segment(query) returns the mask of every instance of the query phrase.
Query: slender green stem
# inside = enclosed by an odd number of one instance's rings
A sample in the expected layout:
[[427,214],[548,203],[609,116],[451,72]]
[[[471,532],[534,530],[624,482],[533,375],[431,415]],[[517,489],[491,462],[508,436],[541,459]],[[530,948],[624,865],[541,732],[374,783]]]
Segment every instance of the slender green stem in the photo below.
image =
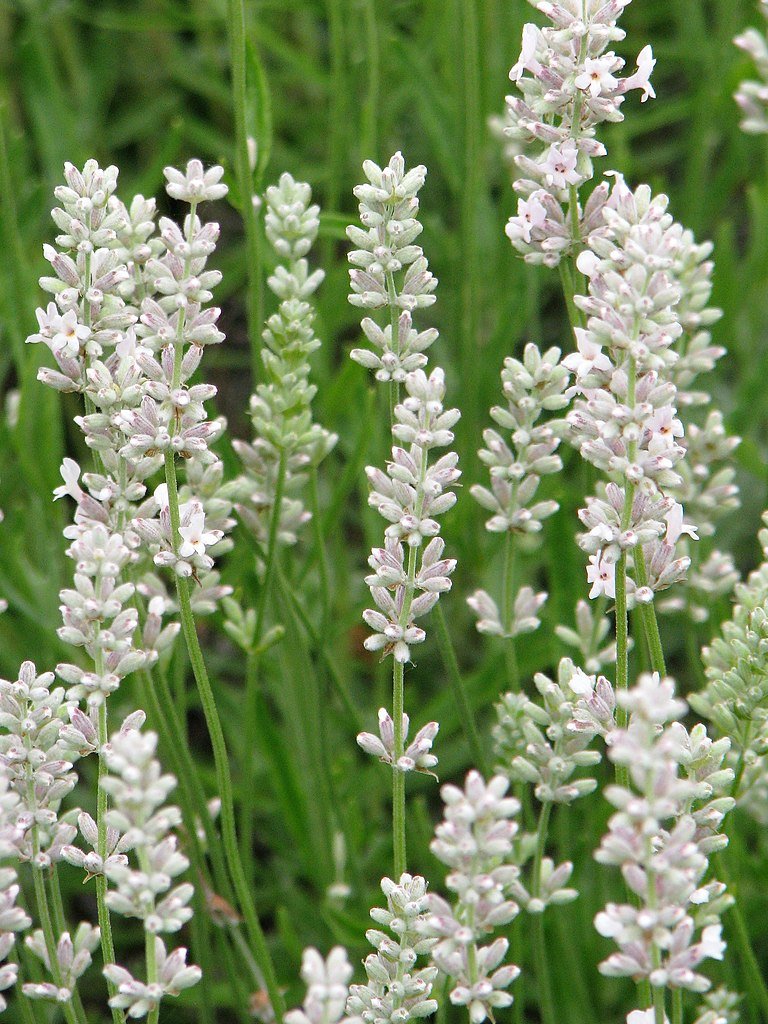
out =
[[569,320],[572,329],[582,326],[581,314],[574,302],[574,285],[570,265],[564,258],[558,265],[558,268],[560,277]]
[[232,95],[234,115],[235,163],[241,210],[245,230],[248,280],[247,309],[252,371],[255,380],[260,373],[261,326],[263,321],[263,284],[261,243],[258,225],[257,211],[253,201],[253,177],[250,166],[246,117],[246,0],[229,0],[229,26],[232,72]]
[[[506,634],[511,634],[514,611],[515,571],[516,552],[517,546],[512,531],[508,531],[505,536],[503,574],[502,581],[502,624]],[[512,635],[508,635],[505,640],[505,656],[507,680],[508,685],[515,691],[520,690],[520,679],[516,653],[515,639]]]
[[[55,863],[51,866],[48,878],[48,886],[55,932],[60,935],[67,930],[66,918],[57,867]],[[76,986],[71,997],[77,1018],[81,1021],[86,1021],[87,1019],[79,991]]]
[[[98,753],[97,829],[97,851],[103,863],[107,856],[107,792],[102,783],[107,771],[105,753],[108,738],[107,701],[103,701],[99,708],[98,727],[99,748]],[[104,966],[115,963],[115,956],[110,915],[106,902],[107,888],[107,880],[105,874],[97,874],[96,879],[97,909]],[[114,1024],[120,1024],[125,1018],[120,1010],[112,1008],[112,1017]],[[112,982],[108,982],[110,997],[116,995],[117,990]]]
[[[652,669],[663,677],[666,673],[666,667],[655,608],[653,603],[640,605],[641,617],[649,650]],[[635,574],[638,586],[647,588],[648,578],[644,552],[642,546],[638,545],[634,552]]]
[[323,634],[327,626],[330,603],[330,577],[325,542],[323,534],[320,508],[317,466],[313,464],[310,471],[310,490],[312,518],[320,581],[321,614],[320,621]]
[[472,708],[469,701],[465,685],[462,679],[453,644],[444,615],[441,601],[438,601],[434,611],[438,640],[442,658],[450,680],[454,696],[459,709],[462,727],[469,745],[473,762],[487,777],[490,768],[486,754],[479,737]]
[[[145,929],[145,959],[147,982],[148,986],[156,984],[158,979],[157,964],[155,953],[155,935],[149,931]],[[136,851],[140,869],[146,876],[151,876],[152,868],[146,847],[140,845]],[[159,1004],[147,1015],[148,1024],[158,1024],[160,1009]]]
[[354,703],[344,680],[332,655],[328,650],[327,643],[320,634],[307,615],[295,592],[289,585],[279,564],[276,571],[276,577],[281,597],[286,606],[291,608],[297,619],[305,631],[309,639],[324,661],[329,676],[351,721],[357,730],[361,731],[366,727],[358,709]]
[[394,733],[393,796],[393,808],[392,812],[393,830],[394,876],[397,881],[406,870],[405,786],[405,774],[397,765],[404,751],[403,726],[404,694],[404,664],[400,661],[394,660],[393,669],[393,711]]
[[[287,469],[287,454],[282,449],[279,458],[274,493],[274,501],[270,516],[264,574],[258,599],[253,651],[249,655],[247,661],[245,706],[245,720],[246,750],[250,751],[256,748],[257,736],[258,695],[260,658],[258,648],[263,636],[266,613],[277,557],[279,528]],[[245,765],[241,814],[241,855],[245,864],[252,865],[254,807],[256,795],[256,765],[254,757],[247,757]]]
[[285,450],[281,449],[279,458],[274,490],[274,501],[270,516],[264,575],[257,608],[257,616],[255,632],[255,647],[259,644],[262,638],[266,611],[277,554],[279,529],[287,470],[287,456]]
[[[182,629],[199,694],[213,750],[217,788],[221,801],[222,838],[225,857],[240,909],[243,915],[256,958],[264,974],[268,996],[277,1019],[282,1019],[285,1010],[283,996],[278,986],[273,964],[257,914],[239,852],[228,754],[214,694],[208,676],[196,629],[190,598],[188,580],[177,577],[176,584],[181,616]],[[172,540],[174,551],[178,550],[180,515],[174,454],[168,451],[165,456],[165,472],[168,489]]]
[[[543,912],[534,915],[534,951],[539,992],[542,1024],[557,1024],[558,1018],[556,1014],[549,967],[549,959],[547,954]],[[539,899],[541,895],[541,878],[542,864],[545,851],[552,807],[551,801],[542,805],[539,818],[531,888],[532,897]]]
[[[52,976],[57,986],[61,986],[61,977],[57,957],[57,944],[44,880],[43,869],[34,864],[32,870],[36,902]],[[61,1005],[67,1024],[80,1024],[71,999]],[[35,852],[39,852],[39,843],[35,842],[38,848]],[[34,828],[35,835],[38,830]]]
[[671,1024],[683,1024],[683,993],[681,988],[672,989],[672,1006],[671,1010],[672,1014],[671,1020]]

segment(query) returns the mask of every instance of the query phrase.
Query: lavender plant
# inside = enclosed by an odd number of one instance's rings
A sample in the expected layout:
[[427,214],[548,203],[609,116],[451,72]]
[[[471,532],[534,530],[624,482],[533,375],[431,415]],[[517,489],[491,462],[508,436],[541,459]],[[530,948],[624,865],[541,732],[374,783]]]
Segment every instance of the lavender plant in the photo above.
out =
[[[181,139],[216,140],[223,166],[165,167],[167,199],[118,198],[118,168],[66,164],[53,215],[57,231],[30,348],[8,346],[20,393],[0,419],[0,452],[15,443],[27,480],[31,455],[18,446],[39,354],[51,353],[38,375],[79,430],[38,436],[41,460],[63,458],[53,520],[64,533],[67,558],[51,673],[25,660],[15,681],[0,680],[0,1001],[22,1020],[181,1019],[257,1018],[264,1024],[389,1024],[421,1019],[577,1021],[625,1014],[590,978],[583,922],[614,943],[599,972],[638,983],[626,1024],[726,1024],[768,1016],[759,937],[748,930],[749,857],[759,864],[766,811],[765,565],[742,582],[719,521],[740,505],[733,455],[752,425],[715,403],[706,377],[724,356],[713,303],[713,248],[672,219],[673,200],[598,168],[610,139],[616,163],[623,158],[625,99],[654,99],[652,46],[625,49],[619,18],[631,0],[535,0],[546,25],[526,24],[504,120],[497,127],[515,170],[516,215],[506,224],[507,251],[529,266],[504,279],[505,309],[484,302],[510,259],[494,261],[492,204],[476,192],[481,179],[479,53],[492,57],[500,12],[460,4],[462,126],[454,141],[442,124],[454,99],[419,48],[421,22],[388,12],[387,72],[418,83],[407,112],[430,126],[412,145],[439,153],[434,207],[420,215],[426,166],[364,161],[358,224],[348,228],[351,306],[366,312],[350,358],[373,375],[369,395],[357,368],[338,369],[334,347],[314,373],[321,334],[333,346],[350,336],[335,301],[342,283],[331,260],[346,217],[339,209],[346,155],[356,152],[350,95],[360,98],[365,154],[389,131],[378,50],[382,13],[368,1],[349,11],[331,0],[317,53],[330,53],[329,73],[302,61],[303,90],[333,89],[329,165],[316,172],[326,210],[312,202],[312,187],[286,173],[262,190],[273,142],[269,87],[259,51],[289,55],[266,10],[251,27],[244,2],[230,0],[236,175],[229,175],[226,135],[194,117],[164,134],[163,154],[175,154]],[[214,257],[227,269],[227,289],[247,278],[248,335],[205,363],[220,384],[249,347],[251,440],[229,440],[202,357],[225,340]],[[525,343],[507,353],[479,460],[489,475],[457,510],[448,552],[440,518],[458,503],[462,435],[479,429],[478,400],[510,334]],[[385,521],[384,539],[368,556],[366,638],[352,628],[362,571],[354,480],[367,461],[379,462],[376,401],[393,437],[385,464],[367,467],[368,503]],[[487,581],[467,598],[480,639],[442,596],[475,570],[478,504],[505,540],[500,590]],[[178,61],[173,79],[202,81],[198,103],[220,102],[216,16],[193,6],[184,15],[201,50],[192,69]],[[16,552],[22,581],[14,591],[1,564],[0,585],[41,635],[54,630],[32,560]],[[437,298],[421,235],[426,233],[449,300],[433,313],[448,341],[443,371],[427,358],[439,330],[418,320]],[[244,219],[245,261],[236,244],[217,256],[220,227],[198,213],[227,198]],[[594,857],[606,867],[606,906],[598,912],[586,857],[597,842],[598,790],[615,810]],[[24,252],[6,228],[16,204],[0,104],[3,251]],[[536,274],[558,267],[574,345],[564,338]],[[697,674],[701,641],[706,685],[681,701],[666,674],[665,653]],[[743,82],[737,94],[748,133],[765,131],[763,83]],[[434,779],[440,770],[465,781],[441,787],[445,815],[432,834],[430,798],[405,801]],[[577,506],[588,580],[573,572],[566,516]],[[72,35],[53,33],[74,84],[87,95]],[[764,74],[765,40],[752,29],[735,40]],[[439,214],[440,195],[460,206],[460,251]],[[455,367],[474,372],[457,393],[465,415],[445,404]],[[378,733],[361,730],[381,697],[391,667],[392,703],[378,710]],[[496,673],[484,635],[503,640],[507,672]],[[47,559],[41,513],[31,509],[27,528]],[[688,210],[705,226],[703,191],[691,187]],[[726,986],[712,990],[706,960],[722,961]],[[577,799],[584,827],[576,844],[567,820]],[[392,827],[379,828],[391,771]],[[744,360],[743,309],[733,331],[737,358]],[[30,641],[2,622],[9,652]],[[454,320],[477,351],[454,349]],[[362,926],[378,882],[385,900]],[[727,875],[729,833],[734,841],[735,886]],[[732,621],[717,622],[735,585]],[[53,64],[41,53],[42,80],[51,85]],[[566,981],[556,993],[550,975],[556,961]],[[310,17],[296,19],[297,38],[311,34]],[[14,278],[14,303],[24,294],[23,267]],[[356,746],[388,768],[356,761]],[[419,691],[405,694],[417,658]],[[308,262],[318,238],[323,270]],[[183,203],[180,223],[160,214]],[[354,964],[364,936],[373,951]],[[441,889],[434,861],[448,869]]]

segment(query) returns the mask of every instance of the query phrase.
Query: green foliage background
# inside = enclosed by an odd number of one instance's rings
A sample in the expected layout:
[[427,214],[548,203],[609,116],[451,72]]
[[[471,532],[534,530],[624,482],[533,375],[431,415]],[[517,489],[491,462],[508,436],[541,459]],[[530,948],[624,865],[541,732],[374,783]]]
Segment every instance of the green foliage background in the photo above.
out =
[[[364,464],[384,458],[387,427],[364,371],[346,357],[358,337],[358,317],[348,305],[344,226],[357,215],[351,191],[365,157],[385,162],[396,148],[430,170],[422,195],[423,245],[440,282],[437,304],[423,320],[441,328],[434,359],[448,370],[449,400],[464,412],[457,439],[466,486],[444,533],[460,564],[445,609],[481,728],[488,733],[494,699],[505,685],[501,650],[476,636],[464,600],[469,591],[499,577],[499,543],[483,531],[481,510],[468,498],[467,485],[483,477],[475,452],[497,395],[500,363],[528,341],[570,347],[556,274],[527,268],[513,254],[502,229],[515,204],[499,144],[487,131],[487,116],[501,112],[524,21],[536,16],[523,0],[264,0],[247,4],[252,125],[260,145],[256,185],[261,188],[286,170],[311,183],[323,210],[319,255],[327,276],[319,295],[318,419],[342,438],[321,476],[322,531],[333,574],[332,614],[319,644],[312,638],[318,627],[316,553],[310,532],[283,565],[287,585],[275,598],[271,619],[285,622],[289,635],[264,664],[265,719],[258,750],[242,748],[243,658],[212,621],[203,625],[234,768],[256,759],[258,824],[254,885],[289,1003],[300,998],[297,970],[303,945],[345,943],[356,960],[363,956],[367,911],[390,861],[388,773],[359,755],[353,737],[387,700],[388,675],[361,652],[365,557],[381,526],[366,506]],[[50,499],[64,454],[83,455],[75,401],[52,394],[35,380],[43,354],[23,342],[34,327],[43,242],[54,234],[49,212],[64,160],[119,164],[121,197],[162,193],[162,167],[196,157],[223,164],[233,185],[233,138],[227,5],[220,0],[91,2],[72,0],[0,1],[0,381],[8,403],[19,393],[18,420],[0,419],[0,593],[11,605],[0,619],[0,673],[13,678],[19,661],[32,656],[45,669],[70,654],[57,639],[59,589],[71,574],[61,533],[68,510]],[[713,377],[714,400],[743,441],[737,453],[744,509],[726,521],[718,539],[747,571],[756,559],[755,533],[765,501],[768,404],[768,153],[764,139],[742,135],[731,93],[751,68],[730,40],[757,15],[751,0],[635,0],[622,19],[628,40],[617,48],[630,61],[649,40],[657,57],[655,103],[626,102],[626,121],[605,131],[610,167],[669,194],[674,217],[716,245],[715,302],[725,311],[713,334],[730,352]],[[555,816],[553,855],[574,859],[581,899],[547,918],[562,1024],[623,1020],[630,989],[599,977],[594,967],[607,950],[590,923],[600,904],[618,894],[617,881],[591,861],[608,809],[598,794]],[[563,507],[545,530],[543,547],[522,559],[521,580],[544,584],[551,594],[543,627],[518,645],[522,671],[550,670],[564,651],[553,633],[554,622],[572,623],[574,602],[585,593],[584,559],[573,542],[577,510],[590,481],[573,459],[551,489]],[[240,217],[224,203],[210,213],[223,223],[217,262],[225,277],[217,294],[228,342],[206,358],[233,436],[247,436],[251,364],[244,309],[245,251]],[[439,652],[428,642],[407,677],[406,704],[416,725],[438,718],[441,778],[460,777],[470,762]],[[736,814],[728,859],[756,949],[768,951],[766,838]],[[443,877],[427,846],[440,803],[432,780],[409,780],[411,862],[437,885]],[[662,626],[670,664],[685,692],[699,683],[696,651],[728,608],[720,606],[697,636],[670,619]],[[192,1020],[200,1000],[216,1007],[215,1020],[230,1020],[224,938],[214,948],[221,970],[163,1014],[166,1020]],[[172,667],[204,778],[212,796],[212,771],[204,728],[182,657]],[[512,938],[525,974],[515,986],[526,1020],[534,1020],[536,983],[520,920]],[[223,570],[244,604],[253,604],[258,585],[246,547]],[[345,836],[347,901],[329,900],[334,832]],[[73,913],[93,913],[88,892],[75,883],[69,895]],[[735,957],[722,976],[744,989]],[[219,452],[233,473],[237,467],[227,440]],[[85,998],[95,1008],[101,984],[97,976]],[[120,697],[127,711],[139,698],[128,689]],[[762,1019],[747,1002],[744,1020]]]

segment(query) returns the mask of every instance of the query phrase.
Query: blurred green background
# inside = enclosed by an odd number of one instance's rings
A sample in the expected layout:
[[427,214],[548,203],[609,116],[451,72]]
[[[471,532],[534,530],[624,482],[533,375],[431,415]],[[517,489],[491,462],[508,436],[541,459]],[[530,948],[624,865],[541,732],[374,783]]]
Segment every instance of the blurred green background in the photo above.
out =
[[[352,188],[365,158],[385,163],[396,149],[430,171],[421,195],[424,249],[440,282],[437,304],[419,322],[438,325],[442,336],[430,355],[448,371],[449,401],[463,409],[457,437],[465,484],[458,507],[445,522],[445,537],[460,566],[444,606],[482,728],[491,724],[493,699],[504,686],[501,651],[475,635],[464,597],[500,575],[498,540],[484,534],[482,511],[468,498],[468,485],[483,477],[476,451],[498,392],[500,362],[527,343],[571,346],[556,274],[527,267],[514,256],[502,229],[515,204],[500,142],[488,132],[488,117],[502,111],[523,22],[538,17],[524,0],[264,0],[248,4],[249,104],[261,148],[257,186],[262,189],[284,170],[310,182],[323,211],[318,257],[328,276],[319,293],[316,418],[341,437],[322,474],[323,531],[332,569],[334,615],[320,643],[301,625],[299,611],[316,623],[313,543],[309,534],[284,568],[301,607],[275,605],[273,619],[287,623],[290,640],[274,650],[265,673],[265,698],[274,713],[259,751],[243,750],[238,716],[243,660],[212,622],[204,626],[229,743],[237,765],[254,756],[259,766],[258,901],[270,931],[281,978],[297,1000],[296,972],[303,944],[345,942],[356,960],[363,954],[366,914],[389,859],[387,772],[359,757],[353,736],[387,700],[387,675],[360,654],[365,559],[382,526],[367,508],[363,465],[383,459],[387,432],[364,372],[346,356],[359,337],[358,314],[348,305],[344,226],[357,217]],[[6,409],[0,423],[0,593],[10,608],[0,619],[0,673],[11,676],[25,656],[48,669],[66,653],[57,639],[59,589],[71,574],[61,533],[68,510],[50,502],[62,456],[82,454],[75,399],[49,393],[34,378],[45,352],[23,345],[43,296],[35,282],[44,269],[41,244],[54,234],[49,212],[64,160],[119,165],[121,198],[157,194],[164,212],[162,167],[196,157],[223,164],[233,183],[233,134],[227,4],[217,0],[93,2],[0,1],[0,381]],[[725,311],[713,335],[729,352],[708,382],[730,430],[744,439],[737,453],[744,510],[725,521],[717,539],[746,572],[757,560],[756,532],[766,499],[768,384],[768,154],[765,139],[742,135],[732,92],[752,69],[731,38],[759,17],[751,0],[634,0],[621,19],[628,38],[616,48],[630,62],[649,40],[657,57],[655,102],[626,101],[624,124],[609,126],[603,136],[610,154],[602,165],[669,194],[674,217],[716,246],[715,303]],[[569,822],[567,812],[555,816],[555,846],[578,863],[580,902],[552,915],[563,1024],[616,1020],[628,990],[597,975],[593,965],[607,952],[590,921],[617,882],[590,860],[607,808],[594,796]],[[573,621],[574,601],[585,593],[584,558],[572,540],[588,478],[572,459],[550,488],[563,508],[547,525],[542,552],[523,560],[522,577],[551,591],[542,629],[518,645],[523,672],[552,668],[563,651],[552,624]],[[233,436],[247,438],[251,361],[245,321],[245,247],[240,217],[225,201],[206,213],[223,224],[216,260],[225,276],[216,296],[228,342],[205,357]],[[409,676],[406,703],[416,724],[440,719],[441,778],[461,775],[469,759],[439,655],[428,642]],[[765,840],[742,820],[733,846],[755,945],[768,949]],[[439,803],[433,782],[419,778],[410,785],[413,864],[439,882],[441,872],[426,848]],[[677,621],[663,624],[669,659],[685,690],[697,680]],[[231,558],[222,570],[247,605],[258,585],[247,558]],[[345,838],[347,900],[328,899],[327,889],[341,871],[331,853],[336,832]],[[186,709],[204,768],[207,748],[192,692]],[[193,1018],[195,990],[167,1012],[168,1020]],[[209,979],[212,1002],[226,1003],[224,981]],[[232,473],[237,467],[226,440],[219,451]],[[515,986],[536,991],[531,968]],[[185,663],[177,657],[174,671],[183,682]]]

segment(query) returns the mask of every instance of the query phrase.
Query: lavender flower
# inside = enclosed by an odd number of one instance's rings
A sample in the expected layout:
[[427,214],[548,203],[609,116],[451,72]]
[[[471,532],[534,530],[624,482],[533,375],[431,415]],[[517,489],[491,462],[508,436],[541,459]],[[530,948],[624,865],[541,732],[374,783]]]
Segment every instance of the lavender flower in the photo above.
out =
[[424,641],[425,633],[414,621],[434,608],[441,593],[450,589],[455,560],[442,558],[444,542],[437,536],[441,527],[435,518],[455,505],[456,495],[449,489],[458,480],[457,457],[453,452],[443,455],[430,465],[430,454],[436,449],[450,446],[454,437],[451,429],[460,417],[458,410],[445,410],[443,406],[445,387],[443,371],[437,368],[428,377],[419,369],[406,377],[407,398],[395,408],[394,438],[409,447],[394,446],[386,474],[372,466],[366,470],[371,488],[369,502],[389,524],[385,532],[385,547],[373,549],[369,562],[374,573],[366,579],[378,610],[367,610],[363,617],[374,632],[364,643],[368,650],[381,650],[399,662],[410,661],[410,647]]
[[533,149],[530,156],[525,150],[514,158],[522,177],[513,183],[519,197],[517,215],[511,218],[505,230],[513,245],[528,262],[556,266],[564,255],[575,253],[580,239],[586,236],[599,221],[600,208],[605,199],[605,188],[598,187],[582,210],[578,200],[578,187],[592,176],[592,160],[607,153],[595,134],[600,123],[622,121],[621,104],[629,90],[641,90],[643,100],[655,95],[649,79],[655,63],[650,45],[643,48],[637,58],[637,71],[619,78],[626,63],[608,47],[626,35],[615,23],[630,0],[588,0],[563,0],[559,3],[540,3],[530,0],[553,24],[540,30],[534,23],[524,25],[520,58],[510,71],[510,78],[522,95],[507,96],[506,135],[522,146]]
[[718,917],[729,903],[721,883],[704,881],[710,853],[728,841],[718,830],[732,802],[718,797],[730,784],[732,773],[721,766],[729,743],[712,744],[701,725],[690,734],[678,721],[687,708],[684,702],[674,697],[673,681],[643,674],[633,689],[618,694],[618,701],[632,713],[627,727],[608,734],[608,754],[613,762],[624,767],[630,784],[607,787],[604,794],[617,810],[595,856],[599,862],[620,867],[626,883],[637,899],[637,904],[610,904],[594,919],[598,933],[615,941],[619,948],[599,966],[606,976],[646,978],[654,989],[681,988],[703,993],[711,983],[698,969],[706,958],[722,959],[725,949]]
[[677,358],[671,346],[683,331],[677,312],[683,290],[675,278],[675,257],[680,253],[682,230],[666,211],[666,196],[653,197],[645,185],[632,193],[618,176],[603,210],[604,227],[589,236],[590,249],[579,256],[579,266],[589,279],[589,296],[575,296],[576,305],[588,315],[587,328],[575,328],[578,350],[564,362],[576,376],[575,391],[582,396],[568,415],[569,438],[584,458],[608,474],[613,481],[579,513],[587,530],[578,541],[591,558],[587,576],[592,585],[590,597],[615,596],[615,567],[624,557],[633,559],[640,577],[637,587],[627,587],[628,602],[651,602],[655,594],[684,579],[691,559],[674,548],[683,535],[696,537],[695,527],[685,521],[675,494],[683,479],[676,468],[687,452],[680,442],[684,429],[676,411],[677,392],[668,372]]
[[353,972],[345,948],[336,945],[325,960],[316,949],[310,947],[304,950],[302,958],[301,976],[307,987],[303,1008],[290,1011],[283,1018],[285,1024],[338,1024],[341,1020],[348,1024],[355,1018],[343,1017],[349,991],[348,984]]
[[[535,500],[541,477],[557,472],[563,467],[557,451],[563,421],[550,420],[538,423],[543,413],[562,409],[569,403],[565,391],[568,380],[568,370],[560,361],[560,349],[552,348],[542,355],[535,345],[527,344],[522,362],[510,357],[506,359],[501,374],[504,395],[507,400],[507,409],[497,406],[491,409],[491,416],[502,429],[510,432],[509,443],[495,430],[487,429],[483,435],[486,448],[479,451],[480,460],[489,467],[491,488],[473,484],[471,494],[482,507],[493,513],[486,523],[486,529],[495,533],[506,533],[510,544],[515,534],[535,534],[541,530],[543,521],[557,511],[558,503],[552,500]],[[546,593],[535,594],[530,587],[521,587],[513,601],[511,593],[504,594],[504,610],[500,612],[496,603],[486,591],[480,589],[467,600],[478,619],[477,631],[508,638],[535,630],[540,623],[538,612],[546,600]]]
[[[768,43],[765,34],[753,28],[749,28],[734,38],[735,45],[748,54],[754,63],[760,79],[742,81],[734,97],[743,114],[741,125],[742,130],[751,134],[762,134],[768,132]],[[760,0],[760,12],[768,20],[768,0]]]
[[421,934],[427,918],[427,886],[424,878],[404,873],[397,882],[387,878],[382,879],[381,887],[387,901],[387,908],[373,908],[370,915],[376,923],[388,931],[372,928],[365,934],[375,951],[363,961],[368,981],[365,985],[352,985],[345,1011],[366,1024],[388,1024],[395,1020],[405,1022],[429,1016],[437,1010],[437,1001],[430,997],[437,970],[434,966],[417,967],[418,958],[427,955],[434,945],[434,940]]
[[352,349],[351,358],[374,372],[378,381],[403,384],[407,374],[424,367],[428,361],[424,352],[439,336],[434,328],[419,332],[412,327],[412,310],[431,305],[435,300],[434,291],[438,283],[429,270],[423,251],[416,241],[423,229],[418,217],[419,204],[417,195],[426,177],[426,168],[420,165],[406,172],[402,155],[398,151],[383,170],[370,160],[362,165],[369,183],[356,186],[354,192],[359,201],[360,218],[363,229],[351,225],[347,230],[348,238],[357,248],[349,253],[349,260],[355,269],[350,271],[351,293],[348,299],[353,306],[371,309],[389,307],[390,323],[381,329],[372,318],[364,318],[361,325],[372,349]]
[[510,1006],[514,997],[506,990],[519,974],[519,968],[511,964],[502,965],[508,949],[508,940],[500,937],[485,945],[481,944],[494,930],[509,923],[518,914],[518,905],[507,896],[519,876],[519,869],[510,862],[517,824],[511,820],[519,811],[519,801],[506,795],[509,783],[505,776],[497,775],[486,784],[477,771],[470,771],[463,790],[451,785],[442,787],[441,794],[446,807],[444,821],[438,825],[431,848],[436,857],[450,868],[445,885],[456,895],[453,905],[434,893],[427,897],[428,914],[418,925],[419,933],[435,942],[431,949],[432,963],[449,978],[453,986],[449,995],[452,1004],[466,1007],[471,1024],[480,1024],[487,1018],[494,1020],[494,1010]]
[[266,234],[278,255],[288,262],[279,264],[267,284],[281,301],[277,312],[267,320],[262,351],[266,381],[258,385],[249,405],[256,438],[251,444],[236,440],[233,444],[245,467],[245,474],[228,490],[238,498],[238,511],[260,542],[267,542],[275,501],[280,500],[278,539],[285,544],[296,543],[299,528],[311,518],[299,496],[307,480],[307,470],[317,466],[333,448],[338,438],[312,421],[311,404],[317,389],[310,381],[310,355],[321,346],[312,326],[316,314],[309,300],[323,279],[323,270],[310,271],[306,258],[315,240],[319,226],[319,207],[311,203],[310,185],[297,182],[285,172],[277,185],[267,189]]
[[430,722],[419,730],[411,743],[407,745],[407,740],[410,722],[407,713],[402,716],[402,734],[405,747],[404,752],[399,758],[395,756],[394,724],[387,710],[382,708],[378,711],[379,729],[379,736],[364,732],[357,735],[357,743],[367,753],[378,757],[382,762],[390,765],[403,772],[415,771],[433,775],[432,769],[437,766],[437,757],[431,754],[432,745],[439,729],[438,722]]
[[[731,619],[722,626],[722,634],[703,650],[702,655],[708,682],[704,690],[690,696],[689,701],[694,710],[712,723],[718,733],[729,740],[733,748],[732,764],[737,774],[734,795],[739,804],[761,823],[768,822],[768,764],[766,760],[768,741],[765,710],[768,705],[768,687],[765,679],[763,650],[768,629],[768,529],[762,529],[759,535],[764,560],[745,582],[736,585],[736,600]],[[763,522],[768,527],[768,515],[763,515]]]
[[[110,846],[116,850],[119,846],[132,854],[136,864],[131,864],[127,856],[111,856],[104,861],[102,869],[110,884],[106,902],[113,912],[141,920],[144,930],[155,939],[155,960],[153,973],[145,983],[137,980],[125,969],[115,964],[105,965],[104,974],[117,990],[109,1003],[113,1008],[127,1009],[130,1017],[143,1017],[158,1006],[164,997],[173,996],[201,980],[200,968],[186,965],[186,949],[180,948],[168,954],[157,933],[178,931],[191,916],[190,902],[194,888],[188,883],[174,884],[174,880],[188,868],[189,862],[179,850],[176,837],[172,831],[182,821],[179,809],[164,802],[177,783],[172,776],[163,774],[155,756],[157,737],[152,733],[140,733],[133,717],[112,738],[105,752],[109,774],[100,781],[111,800],[106,822],[113,831]],[[89,822],[80,824],[87,838]]]

